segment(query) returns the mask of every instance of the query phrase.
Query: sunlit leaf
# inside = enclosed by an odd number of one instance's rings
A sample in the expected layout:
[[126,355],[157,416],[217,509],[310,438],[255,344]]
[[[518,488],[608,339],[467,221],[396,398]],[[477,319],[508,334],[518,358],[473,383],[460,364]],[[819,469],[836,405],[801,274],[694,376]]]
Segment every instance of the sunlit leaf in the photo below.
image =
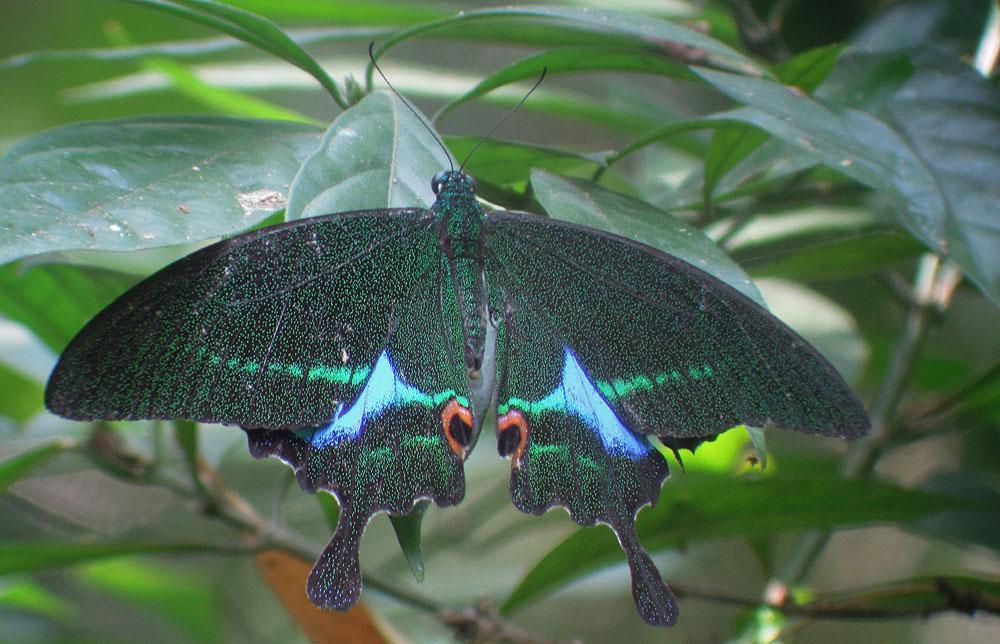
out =
[[289,123],[205,117],[164,117],[81,123],[51,130],[13,146],[0,159],[0,263],[36,253],[71,250],[121,251],[189,243],[242,232],[284,205],[292,178],[319,143],[320,132],[309,126]]
[[376,93],[369,96],[342,114],[332,123],[315,153],[304,162],[292,185],[287,211],[289,219],[362,209],[389,207],[431,206],[434,197],[429,180],[436,172],[449,167],[449,162],[440,144],[400,99],[388,93]]

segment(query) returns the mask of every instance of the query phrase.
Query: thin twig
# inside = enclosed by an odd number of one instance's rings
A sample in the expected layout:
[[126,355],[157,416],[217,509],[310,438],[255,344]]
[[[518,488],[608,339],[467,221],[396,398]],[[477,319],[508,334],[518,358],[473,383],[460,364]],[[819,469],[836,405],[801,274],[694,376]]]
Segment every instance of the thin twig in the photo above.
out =
[[[770,15],[768,22],[763,21],[755,11],[749,0],[726,0],[740,31],[741,38],[749,51],[777,61],[786,60],[790,55],[788,49],[781,37],[779,30],[782,20],[779,12],[775,12]],[[779,3],[779,7],[783,8],[783,4]]]
[[[970,615],[980,611],[1000,616],[1000,597],[978,591],[962,589],[960,581],[942,577],[917,583],[908,581],[898,586],[860,593],[845,599],[819,598],[805,604],[797,604],[790,595],[783,595],[783,601],[764,603],[790,616],[820,619],[862,619],[873,620],[923,617],[946,612],[957,612]],[[698,591],[671,584],[672,589],[676,596],[742,607],[753,607],[762,604],[757,599],[719,593]],[[911,598],[915,593],[925,593],[936,597],[936,601],[916,604],[905,601],[893,606],[894,600]]]

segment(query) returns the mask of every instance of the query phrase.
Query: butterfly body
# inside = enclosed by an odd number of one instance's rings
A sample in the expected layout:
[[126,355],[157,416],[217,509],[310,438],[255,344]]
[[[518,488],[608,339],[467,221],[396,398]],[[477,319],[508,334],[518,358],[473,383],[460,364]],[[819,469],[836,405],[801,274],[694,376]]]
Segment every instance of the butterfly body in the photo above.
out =
[[183,418],[243,426],[255,457],[276,456],[292,466],[303,489],[332,491],[342,506],[338,527],[310,575],[307,592],[316,605],[346,610],[362,592],[358,545],[366,524],[375,513],[407,514],[424,498],[448,507],[464,497],[464,464],[491,405],[495,410],[499,454],[511,459],[511,497],[518,509],[535,515],[562,505],[580,525],[606,524],[614,530],[628,559],[637,609],[648,623],[670,626],[676,619],[678,605],[634,533],[637,511],[655,502],[669,468],[646,435],[660,436],[666,446],[690,447],[744,422],[843,437],[863,435],[870,425],[864,409],[830,365],[801,338],[739,292],[679,259],[615,235],[523,213],[485,212],[476,200],[473,180],[459,170],[438,174],[431,183],[437,198],[432,207],[359,211],[290,222],[214,244],[176,262],[131,289],[89,323],[65,350],[47,386],[46,405],[58,414],[77,419]]

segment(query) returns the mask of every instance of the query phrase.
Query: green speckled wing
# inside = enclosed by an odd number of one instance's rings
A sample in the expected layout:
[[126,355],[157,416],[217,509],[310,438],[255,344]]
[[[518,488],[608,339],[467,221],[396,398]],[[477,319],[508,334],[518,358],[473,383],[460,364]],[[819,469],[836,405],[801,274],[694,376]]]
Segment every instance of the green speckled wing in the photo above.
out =
[[807,343],[775,317],[731,287],[686,262],[630,240],[596,230],[519,213],[504,212],[489,214],[489,252],[498,268],[495,272],[507,290],[518,294],[518,306],[529,309],[549,335],[572,349],[600,392],[626,426],[637,433],[661,435],[667,441],[714,435],[739,424],[775,427],[850,439],[867,433],[870,422],[860,402],[832,366]]
[[275,455],[293,466],[303,489],[332,491],[342,506],[337,530],[311,572],[307,591],[316,605],[344,610],[355,603],[361,591],[359,543],[366,524],[376,512],[408,513],[420,498],[451,506],[464,496],[463,463],[479,426],[470,409],[462,349],[462,328],[449,273],[429,211],[417,208],[341,214],[299,221],[246,234],[202,249],[163,269],[124,294],[90,322],[65,350],[49,382],[46,403],[52,411],[71,418],[181,418],[242,425],[255,457]]
[[624,549],[632,576],[632,594],[641,617],[652,625],[669,626],[677,620],[677,602],[635,534],[635,516],[644,505],[656,503],[663,480],[669,476],[666,460],[642,437],[634,434],[622,424],[594,386],[573,350],[551,331],[543,318],[530,306],[519,285],[504,277],[504,268],[491,261],[488,267],[495,286],[493,296],[494,308],[502,313],[498,331],[497,352],[498,389],[497,438],[500,455],[511,459],[510,493],[515,506],[524,513],[541,514],[558,505],[567,509],[574,521],[582,525],[604,524],[610,526]]
[[356,602],[362,589],[359,556],[360,539],[369,520],[377,511],[401,515],[410,512],[419,499],[431,499],[441,507],[456,504],[464,497],[463,461],[476,436],[466,391],[466,378],[461,347],[461,326],[453,300],[447,263],[441,259],[439,270],[427,274],[400,305],[390,335],[360,392],[338,409],[332,421],[318,428],[291,432],[262,429],[247,429],[251,452],[258,457],[276,455],[294,468],[300,484],[306,491],[329,490],[337,496],[341,511],[336,532],[311,571],[306,590],[314,604],[326,608],[347,609]]
[[498,341],[498,396],[497,425],[499,454],[512,459],[510,490],[515,507],[529,514],[542,514],[555,505],[567,508],[575,521],[582,525],[606,524],[613,529],[626,554],[632,576],[632,591],[639,614],[649,623],[662,626],[673,625],[678,614],[677,602],[638,540],[634,525],[637,512],[645,505],[656,503],[661,483],[669,474],[666,461],[647,441],[624,427],[591,383],[573,351],[552,334],[518,291],[507,291],[500,297],[506,304]]
[[437,238],[425,209],[399,209],[351,213],[298,221],[241,235],[206,247],[170,265],[134,287],[89,322],[64,351],[47,385],[46,404],[54,412],[73,419],[181,418],[272,429],[310,427],[328,421],[336,407],[359,391],[387,340],[398,303],[409,296],[418,278],[438,270]]
[[629,240],[578,226],[519,213],[501,212],[487,215],[487,267],[492,290],[491,307],[499,318],[497,426],[499,453],[512,459],[511,494],[517,508],[537,515],[554,506],[564,506],[579,524],[605,523],[614,530],[630,564],[633,594],[639,614],[652,625],[671,625],[677,618],[677,603],[635,535],[634,520],[641,506],[656,503],[661,482],[669,475],[666,462],[644,437],[655,433],[671,448],[690,447],[737,424],[768,425],[834,436],[855,437],[868,430],[868,417],[848,386],[817,352],[773,316],[735,290],[683,261]]

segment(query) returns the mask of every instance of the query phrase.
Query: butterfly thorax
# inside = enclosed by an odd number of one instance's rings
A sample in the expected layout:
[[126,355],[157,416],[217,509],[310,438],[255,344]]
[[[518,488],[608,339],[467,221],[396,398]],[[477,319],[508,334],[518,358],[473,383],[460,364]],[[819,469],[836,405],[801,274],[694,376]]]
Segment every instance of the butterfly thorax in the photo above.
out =
[[441,249],[446,257],[457,304],[462,321],[465,363],[471,378],[478,378],[485,350],[488,315],[488,301],[483,266],[484,247],[483,232],[484,211],[475,198],[475,180],[461,171],[441,172],[433,178],[432,187],[437,197],[433,209],[437,219]]

